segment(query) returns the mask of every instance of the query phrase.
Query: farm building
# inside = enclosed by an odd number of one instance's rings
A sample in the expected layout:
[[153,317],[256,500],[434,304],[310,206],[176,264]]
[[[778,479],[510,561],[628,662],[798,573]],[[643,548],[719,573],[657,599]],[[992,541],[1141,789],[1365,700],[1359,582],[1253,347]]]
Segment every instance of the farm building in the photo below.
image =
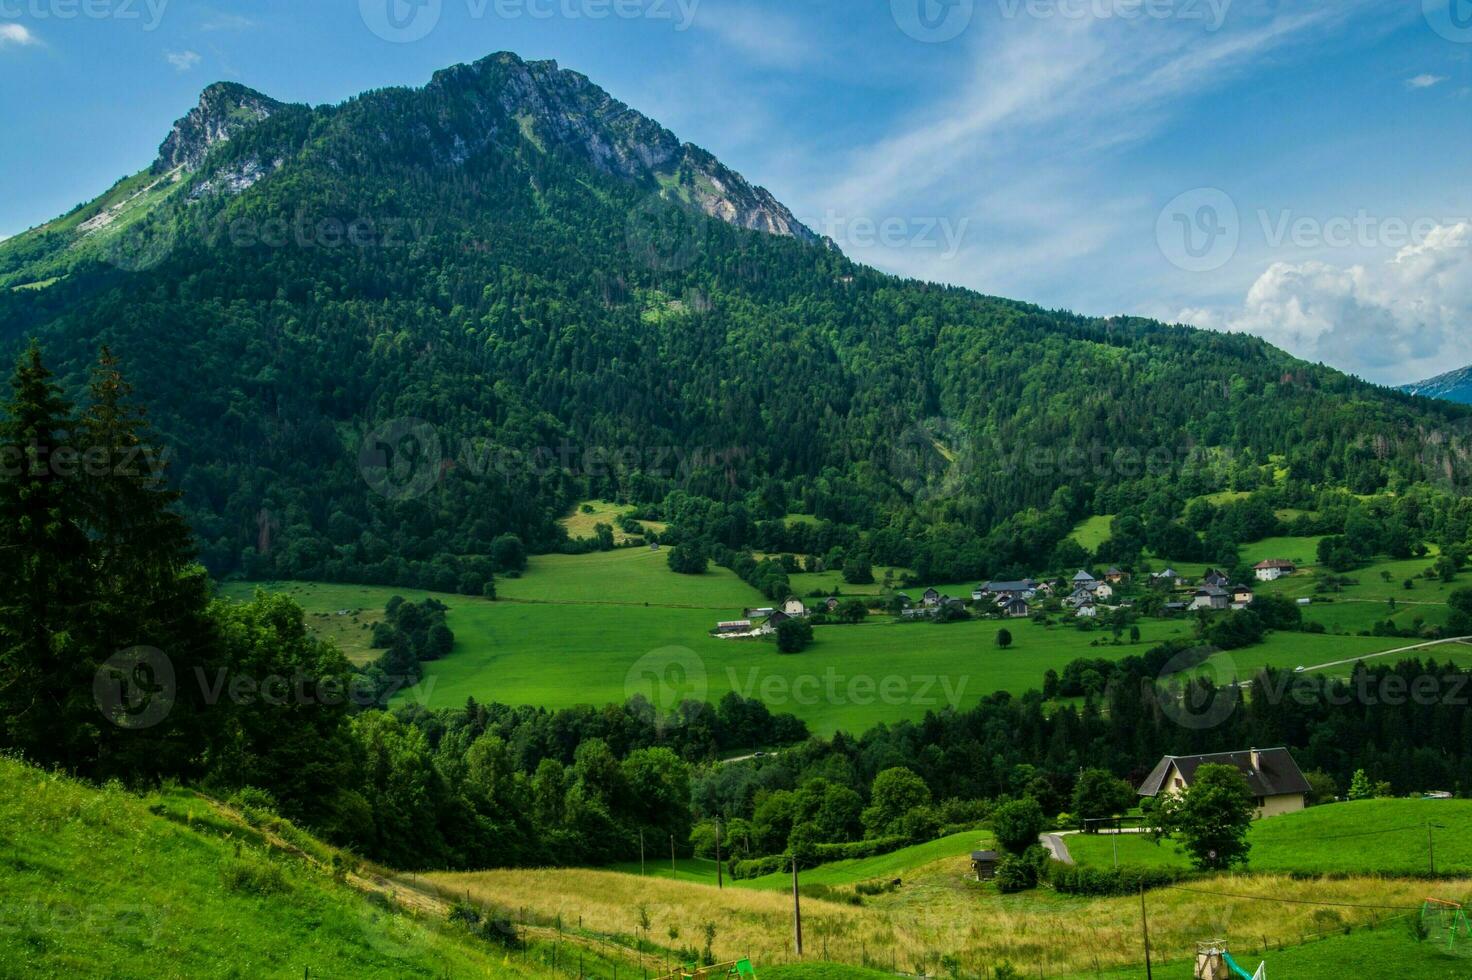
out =
[[727,621],[718,623],[715,632],[721,635],[747,634],[753,631],[753,624],[751,620],[742,619],[744,620]]
[[1258,581],[1270,582],[1286,576],[1293,575],[1296,571],[1296,565],[1291,561],[1280,559],[1269,559],[1254,566],[1254,572]]
[[1019,597],[1014,597],[999,602],[999,607],[1004,616],[1011,618],[1026,618],[1032,613],[1026,600]]
[[978,881],[985,881],[992,880],[995,876],[996,866],[999,859],[998,852],[991,850],[971,852],[971,864]]
[[1285,747],[1264,750],[1252,749],[1243,751],[1192,756],[1165,756],[1140,786],[1138,794],[1145,797],[1182,793],[1190,786],[1199,767],[1208,764],[1233,766],[1242,772],[1256,801],[1258,819],[1303,810],[1310,787],[1294,759]]
[[793,597],[789,597],[782,605],[781,611],[790,617],[804,617],[808,615],[808,611],[805,605],[800,599]]
[[929,588],[922,594],[922,601],[925,606],[935,606],[939,604],[942,598],[941,594],[935,588]]
[[1206,586],[1196,591],[1189,607],[1191,611],[1206,610],[1223,610],[1229,607],[1231,600],[1231,595],[1225,589],[1215,586]]

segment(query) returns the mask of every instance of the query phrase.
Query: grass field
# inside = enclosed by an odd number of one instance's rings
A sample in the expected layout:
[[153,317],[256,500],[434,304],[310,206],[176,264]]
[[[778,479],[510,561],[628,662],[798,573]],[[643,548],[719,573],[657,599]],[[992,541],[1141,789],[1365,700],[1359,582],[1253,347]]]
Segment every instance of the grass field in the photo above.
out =
[[180,789],[142,799],[116,788],[96,789],[0,757],[0,964],[0,974],[20,977],[356,977],[551,976],[538,968],[503,963],[504,954],[452,931],[446,922],[381,905],[304,861],[267,848],[248,826],[231,823],[206,801]]
[[[559,521],[572,539],[594,539],[596,535],[596,524],[603,523],[612,527],[615,542],[621,544],[630,540],[631,536],[620,529],[616,522],[619,517],[632,514],[637,508],[632,505],[624,505],[604,500],[591,500],[574,507],[573,513]],[[640,520],[641,525],[661,535],[668,528],[666,523],[655,521]]]
[[1100,546],[1111,537],[1111,527],[1114,515],[1091,516],[1080,522],[1068,536],[1090,553],[1097,551]]
[[[663,553],[637,548],[585,555],[533,557],[524,576],[497,579],[502,602],[442,594],[457,643],[451,656],[427,666],[425,683],[405,694],[434,708],[463,704],[465,698],[557,708],[622,702],[639,693],[665,709],[688,697],[716,700],[732,689],[804,718],[816,733],[859,732],[880,722],[911,718],[952,705],[965,708],[998,689],[1020,692],[1041,686],[1043,674],[1080,657],[1118,659],[1142,653],[1155,643],[1192,633],[1189,620],[1143,620],[1140,645],[1111,645],[1108,631],[1082,632],[1070,625],[1043,627],[1024,620],[1006,623],[1015,644],[1005,652],[994,644],[1000,622],[899,623],[877,616],[861,626],[818,626],[814,644],[800,656],[780,656],[769,642],[711,638],[710,627],[766,600],[727,570],[715,568],[698,577],[671,573]],[[367,629],[393,594],[416,600],[428,594],[416,589],[270,582],[268,588],[287,592],[307,610],[312,627],[343,644],[359,660],[369,657]],[[1407,640],[1277,632],[1265,644],[1218,656],[1224,677],[1247,677],[1264,664],[1293,668],[1368,655],[1409,645]],[[254,586],[234,582],[221,588],[226,596],[247,598]],[[969,595],[970,584],[949,583],[941,591]]]
[[[865,965],[890,974],[988,976],[1005,961],[1022,969],[1021,976],[1064,977],[1103,974],[1137,977],[1143,974],[1139,898],[1082,899],[1041,890],[1006,897],[967,878],[967,859],[958,855],[907,871],[898,891],[866,898],[860,906],[805,897],[803,907],[807,956],[827,962]],[[433,875],[428,878],[447,892],[470,895],[476,902],[542,916],[560,915],[598,932],[630,934],[641,904],[650,912],[656,944],[671,926],[687,937],[707,921],[717,923],[716,957],[751,956],[761,972],[793,962],[790,897],[786,891],[712,886],[603,872],[542,870]],[[1343,938],[1343,929],[1380,922],[1383,942],[1357,952],[1364,957],[1394,954],[1411,965],[1439,951],[1412,943],[1407,933],[1388,919],[1420,904],[1425,883],[1379,879],[1301,880],[1268,876],[1235,876],[1204,883],[1208,888],[1154,890],[1147,898],[1156,963],[1187,964],[1199,939],[1225,938],[1246,955],[1263,944],[1295,946],[1316,935],[1334,933],[1333,942],[1357,940],[1361,934]],[[1453,974],[1398,973],[1393,959],[1383,964],[1385,976],[1448,976]],[[1440,885],[1451,894],[1466,893],[1472,884],[1464,880]],[[810,975],[824,978],[851,975],[834,966]],[[1382,904],[1390,909],[1351,907]]]
[[[967,857],[972,851],[993,846],[990,833],[978,830],[955,834],[874,857],[833,862],[803,871],[800,876],[800,883],[842,887],[868,881],[902,878],[914,870],[948,858]],[[646,862],[645,871],[648,877],[710,885],[717,884],[715,861],[706,859],[677,859],[673,870],[668,860]],[[791,886],[790,873],[778,873],[734,882],[727,874],[726,887],[788,890]],[[634,862],[612,866],[608,870],[638,876],[640,865]]]
[[[1424,875],[1429,869],[1427,824],[1433,824],[1435,862],[1438,873],[1472,875],[1472,800],[1413,800],[1385,799],[1325,805],[1255,823],[1250,832],[1251,849],[1250,870],[1269,873]],[[1071,855],[1081,864],[1111,865],[1117,843],[1120,865],[1187,867],[1189,862],[1169,840],[1157,845],[1142,835],[1118,835],[1118,842],[1105,835],[1072,835],[1066,838]],[[1427,894],[1440,894],[1434,884],[1427,884]]]

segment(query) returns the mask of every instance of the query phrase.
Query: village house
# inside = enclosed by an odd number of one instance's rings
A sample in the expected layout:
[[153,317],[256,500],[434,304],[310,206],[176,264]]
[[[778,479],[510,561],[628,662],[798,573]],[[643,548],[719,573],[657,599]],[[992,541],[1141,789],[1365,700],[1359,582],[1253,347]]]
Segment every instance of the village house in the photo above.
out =
[[1280,559],[1269,559],[1254,566],[1254,570],[1257,580],[1264,582],[1270,582],[1275,581],[1283,577],[1293,575],[1296,571],[1296,565],[1291,561]]
[[745,609],[743,613],[745,617],[754,621],[765,619],[770,616],[776,611],[774,607],[754,607]]
[[1098,614],[1098,607],[1091,598],[1078,606],[1076,613],[1077,618],[1096,618]]
[[716,634],[725,636],[734,635],[750,635],[753,631],[753,622],[747,618],[742,620],[719,622],[715,630]]
[[1003,615],[1009,618],[1027,618],[1031,613],[1028,602],[1020,597],[1013,597],[999,603]]
[[783,611],[779,610],[772,613],[765,621],[762,626],[762,632],[769,633],[773,633],[781,623],[794,618]]
[[1213,568],[1207,570],[1201,580],[1203,585],[1218,588],[1226,588],[1230,583],[1230,577],[1222,571]]
[[1115,595],[1115,589],[1107,582],[1100,582],[1093,591],[1094,597],[1101,601],[1107,601],[1113,599]]
[[1232,608],[1239,611],[1248,607],[1252,604],[1255,598],[1255,593],[1250,587],[1239,585],[1231,588],[1232,604]]
[[1151,578],[1153,582],[1167,585],[1173,587],[1180,579],[1179,574],[1172,568],[1167,568],[1161,572],[1152,574]]
[[836,611],[840,604],[840,600],[836,597],[828,597],[824,603],[824,607],[827,612],[832,613]]
[[1257,819],[1304,810],[1310,787],[1294,759],[1285,747],[1182,757],[1164,756],[1137,791],[1142,798],[1181,794],[1191,785],[1200,766],[1210,764],[1233,766],[1242,772],[1255,799]]
[[1197,590],[1189,607],[1190,611],[1211,610],[1225,610],[1230,606],[1231,595],[1221,587],[1207,586]]
[[1118,585],[1127,582],[1130,577],[1129,574],[1116,566],[1112,566],[1105,572],[1105,580],[1111,584]]
[[801,600],[794,597],[789,597],[782,605],[781,611],[790,617],[802,618],[808,616],[808,611],[805,605]]
[[1098,581],[1092,574],[1085,570],[1081,570],[1072,578],[1072,583],[1075,588],[1084,588],[1090,591],[1097,587]]
[[934,607],[940,603],[942,596],[935,588],[929,588],[922,594],[922,603],[928,607]]
[[1083,588],[1079,588],[1072,593],[1069,598],[1064,601],[1066,605],[1076,608],[1086,603],[1093,603],[1095,598],[1093,591]]

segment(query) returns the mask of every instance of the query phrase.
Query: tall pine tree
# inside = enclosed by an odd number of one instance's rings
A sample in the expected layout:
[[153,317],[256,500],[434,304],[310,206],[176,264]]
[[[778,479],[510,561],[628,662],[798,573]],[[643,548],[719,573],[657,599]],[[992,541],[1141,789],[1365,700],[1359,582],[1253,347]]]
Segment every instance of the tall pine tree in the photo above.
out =
[[12,392],[0,421],[0,741],[36,761],[75,767],[85,756],[81,743],[97,730],[95,709],[88,715],[78,705],[91,701],[92,686],[80,628],[88,602],[90,541],[83,528],[84,510],[73,410],[42,361],[34,342],[20,358],[10,384]]

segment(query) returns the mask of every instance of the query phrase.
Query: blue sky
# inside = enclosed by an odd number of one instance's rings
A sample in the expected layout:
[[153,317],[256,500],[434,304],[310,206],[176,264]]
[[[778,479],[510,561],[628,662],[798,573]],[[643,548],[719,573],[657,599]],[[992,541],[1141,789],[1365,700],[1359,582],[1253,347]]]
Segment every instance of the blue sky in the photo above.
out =
[[1472,360],[1472,0],[986,0],[238,0],[0,0],[0,236],[50,219],[149,163],[171,124],[212,80],[238,80],[280,100],[334,103],[369,87],[422,84],[436,68],[503,50],[560,61],[772,190],[810,226],[835,238],[851,256],[891,271],[1093,314],[1139,314],[1260,335],[1294,352],[1386,383],[1412,381]]

